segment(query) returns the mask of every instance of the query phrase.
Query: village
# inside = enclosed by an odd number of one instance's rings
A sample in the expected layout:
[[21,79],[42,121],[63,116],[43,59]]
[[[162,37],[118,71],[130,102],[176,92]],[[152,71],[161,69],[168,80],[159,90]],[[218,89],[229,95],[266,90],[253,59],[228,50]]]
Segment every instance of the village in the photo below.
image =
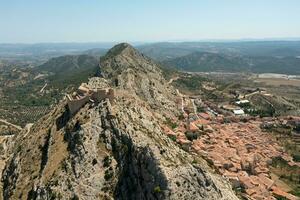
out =
[[[293,161],[292,157],[284,151],[284,148],[279,145],[275,138],[261,129],[264,119],[247,116],[243,110],[250,102],[246,99],[242,98],[232,104],[224,105],[216,105],[209,102],[204,102],[198,97],[191,97],[181,94],[177,91],[179,97],[177,100],[178,109],[182,110],[183,120],[179,120],[176,128],[171,128],[165,125],[163,128],[166,134],[180,144],[184,150],[194,152],[205,158],[210,165],[219,173],[230,181],[234,189],[242,191],[242,196],[248,199],[276,199],[278,197],[293,200],[298,198],[280,187],[278,183],[270,172],[269,168],[274,158],[281,158],[291,166],[296,166],[300,168],[300,163]],[[299,120],[298,118],[294,119],[290,117],[290,120]]]

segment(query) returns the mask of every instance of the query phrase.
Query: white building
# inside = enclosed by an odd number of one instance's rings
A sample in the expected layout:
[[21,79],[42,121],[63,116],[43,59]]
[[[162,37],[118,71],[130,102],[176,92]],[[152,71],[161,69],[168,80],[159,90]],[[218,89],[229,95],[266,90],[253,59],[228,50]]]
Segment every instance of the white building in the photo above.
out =
[[236,101],[237,106],[238,105],[251,103],[248,101],[250,100],[239,100],[241,101]]
[[241,109],[235,109],[237,110],[233,110],[233,113],[236,115],[244,115],[245,114],[243,110]]

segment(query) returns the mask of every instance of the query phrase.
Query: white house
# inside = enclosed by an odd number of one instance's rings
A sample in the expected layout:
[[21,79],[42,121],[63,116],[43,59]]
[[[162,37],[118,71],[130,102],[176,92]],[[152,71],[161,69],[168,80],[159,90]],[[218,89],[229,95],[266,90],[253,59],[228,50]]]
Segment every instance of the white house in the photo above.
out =
[[239,100],[241,101],[236,101],[237,106],[238,105],[250,103],[249,100]]

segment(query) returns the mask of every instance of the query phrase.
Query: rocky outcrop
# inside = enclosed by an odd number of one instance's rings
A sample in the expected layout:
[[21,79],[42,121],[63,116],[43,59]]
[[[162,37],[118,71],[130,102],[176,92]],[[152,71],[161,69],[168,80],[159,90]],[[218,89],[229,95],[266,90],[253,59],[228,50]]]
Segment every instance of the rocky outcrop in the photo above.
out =
[[237,199],[229,184],[219,176],[214,174],[202,159],[189,154],[181,149],[162,132],[161,124],[166,118],[175,117],[178,113],[174,101],[174,88],[170,87],[164,79],[158,66],[150,60],[139,53],[128,44],[121,44],[112,49],[101,61],[101,66],[103,78],[94,78],[88,83],[93,88],[102,81],[108,81],[111,86],[115,88],[116,94],[114,105],[107,99],[99,103],[88,103],[73,116],[69,117],[65,99],[54,110],[33,126],[28,134],[21,133],[15,136],[15,141],[10,150],[12,155],[5,168],[2,178],[4,188],[3,193],[3,199],[231,199]]
[[[0,177],[2,176],[2,172],[4,168],[6,163],[9,156],[8,148],[7,148],[9,143],[10,143],[13,137],[11,136],[13,135],[7,135],[5,136],[0,136]],[[4,183],[0,182],[0,200],[3,200],[3,184]]]

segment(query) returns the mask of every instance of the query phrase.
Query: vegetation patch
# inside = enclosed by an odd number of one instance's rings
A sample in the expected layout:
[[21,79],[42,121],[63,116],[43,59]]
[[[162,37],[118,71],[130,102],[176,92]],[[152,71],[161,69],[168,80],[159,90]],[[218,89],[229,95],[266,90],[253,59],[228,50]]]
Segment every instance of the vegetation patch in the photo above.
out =
[[300,167],[296,166],[297,165],[291,166],[289,165],[287,161],[286,161],[280,157],[275,157],[277,158],[273,158],[272,162],[272,166],[271,171],[275,174],[279,176],[280,180],[284,181],[286,183],[294,189],[289,193],[291,193],[297,196],[300,196]]

